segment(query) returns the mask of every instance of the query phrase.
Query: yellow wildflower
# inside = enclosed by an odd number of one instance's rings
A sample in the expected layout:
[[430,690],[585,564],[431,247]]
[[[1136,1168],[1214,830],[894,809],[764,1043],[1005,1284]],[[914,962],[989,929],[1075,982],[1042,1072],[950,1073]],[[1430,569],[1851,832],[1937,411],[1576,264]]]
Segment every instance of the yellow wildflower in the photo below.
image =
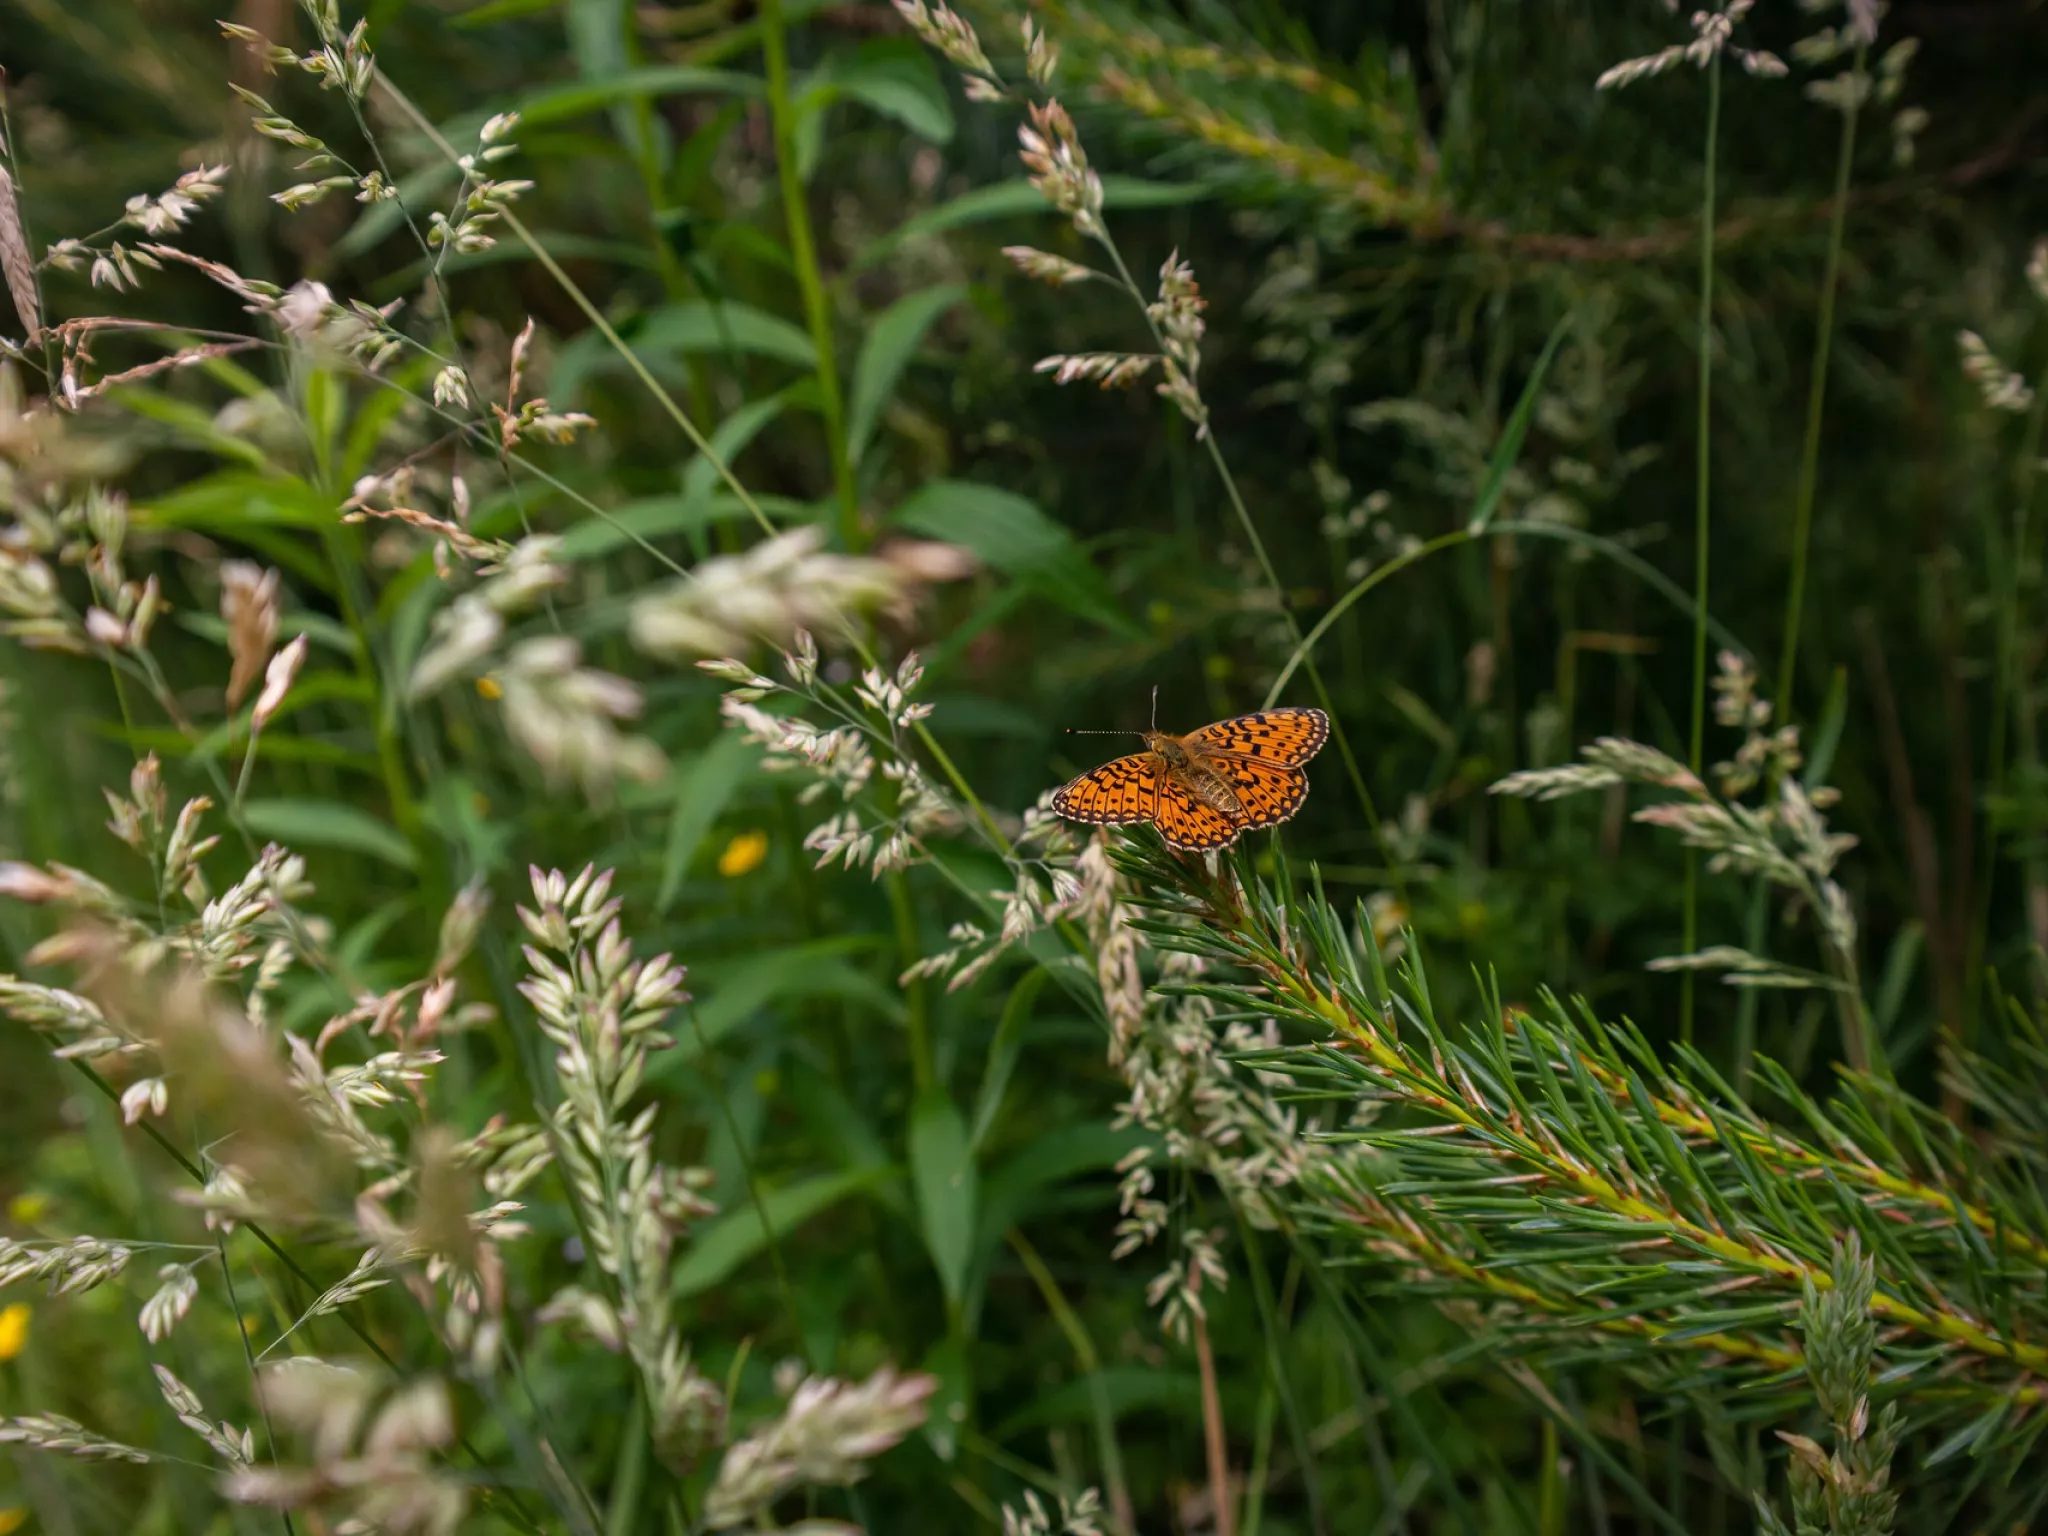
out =
[[27,1339],[31,1309],[26,1303],[15,1303],[0,1310],[0,1362],[11,1360],[20,1353]]
[[719,873],[728,878],[736,878],[751,872],[764,861],[769,846],[766,833],[756,830],[751,830],[734,836],[720,856],[718,862]]
[[28,1518],[28,1511],[18,1506],[0,1507],[0,1536],[8,1536],[22,1529]]
[[35,1225],[49,1212],[49,1202],[46,1196],[35,1192],[26,1192],[15,1197],[9,1204],[8,1213],[10,1221],[19,1226],[28,1227]]

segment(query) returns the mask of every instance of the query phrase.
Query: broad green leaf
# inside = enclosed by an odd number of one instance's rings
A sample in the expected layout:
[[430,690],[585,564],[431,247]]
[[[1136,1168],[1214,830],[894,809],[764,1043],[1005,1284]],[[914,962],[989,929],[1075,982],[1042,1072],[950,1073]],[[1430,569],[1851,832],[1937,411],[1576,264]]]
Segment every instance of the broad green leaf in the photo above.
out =
[[912,1111],[909,1140],[909,1160],[925,1241],[948,1300],[957,1306],[964,1297],[968,1271],[974,1255],[977,1177],[964,1119],[944,1089],[930,1086],[919,1097]]
[[1030,1402],[988,1432],[1002,1443],[1031,1430],[1064,1423],[1085,1423],[1094,1415],[1097,1390],[1106,1398],[1113,1418],[1145,1409],[1175,1410],[1198,1423],[1200,1415],[1200,1379],[1194,1372],[1170,1372],[1141,1367],[1108,1367],[1096,1373],[1095,1382],[1080,1378],[1037,1393]]
[[698,1000],[672,1029],[677,1046],[656,1056],[647,1073],[651,1083],[685,1071],[704,1047],[712,1045],[773,1002],[821,997],[859,1005],[895,1023],[904,1017],[901,993],[848,962],[847,955],[876,948],[880,939],[852,935],[757,951],[731,961],[708,961],[691,968],[691,988]]
[[1910,920],[1902,925],[1890,944],[1871,1009],[1872,1021],[1881,1037],[1888,1037],[1899,1015],[1916,970],[1926,931],[1918,920]]
[[236,537],[242,525],[252,524],[311,529],[335,526],[340,515],[332,499],[296,477],[267,476],[240,470],[222,470],[202,477],[135,507],[136,520],[146,526],[188,528]]
[[[337,700],[355,706],[368,706],[376,701],[375,685],[352,670],[326,669],[302,673],[271,720],[273,726],[312,704]],[[196,763],[221,759],[232,751],[237,761],[247,745],[248,725],[254,701],[249,699],[234,716],[218,723],[197,739],[173,731],[174,747],[150,747],[161,755],[188,758]],[[258,742],[259,755],[280,760],[289,757],[304,761],[327,761],[350,764],[366,760],[361,756],[317,739],[295,738],[272,729]],[[131,731],[117,722],[104,722],[104,730],[113,737],[140,743],[157,739],[152,731]]]
[[[382,768],[375,755],[351,750],[329,741],[268,730],[259,740],[257,754],[261,761],[309,763],[356,773],[381,784]],[[200,762],[220,757],[225,733],[215,732],[195,743],[181,731],[170,727],[141,727],[130,730],[115,721],[95,724],[96,732],[126,745],[138,753],[151,752],[168,761],[182,759]]]
[[883,37],[860,44],[850,57],[843,55],[830,65],[828,78],[841,92],[896,122],[918,136],[937,145],[950,143],[956,130],[949,97],[929,52],[912,39]]
[[672,1293],[680,1300],[715,1287],[766,1247],[771,1235],[779,1241],[792,1231],[850,1196],[894,1176],[897,1171],[887,1166],[811,1176],[763,1193],[758,1205],[750,1201],[702,1224],[690,1248],[673,1272]]
[[896,510],[893,521],[904,529],[966,547],[988,566],[1026,583],[1045,597],[1128,638],[1139,638],[1145,632],[1119,608],[1106,582],[1065,529],[1050,519],[1030,500],[1012,492],[973,482],[943,480],[928,483]]
[[829,54],[798,88],[795,132],[799,177],[808,183],[821,157],[827,120],[834,102],[851,99],[901,124],[915,135],[937,144],[950,143],[954,133],[954,121],[947,93],[925,48],[907,39],[883,38]]
[[1007,1085],[1022,1047],[1023,1033],[1030,1020],[1032,1006],[1048,975],[1042,968],[1032,968],[1019,979],[1007,1000],[989,1051],[978,1096],[969,1142],[976,1151],[981,1147],[1001,1108]]
[[[599,87],[630,72],[635,47],[628,37],[629,8],[618,0],[563,0],[562,13],[563,28],[578,77],[585,82]],[[654,128],[631,111],[626,98],[614,98],[608,103],[610,120],[617,138],[643,164],[652,158],[644,136]]]
[[414,866],[414,849],[396,829],[352,805],[324,800],[296,798],[252,800],[243,805],[243,818],[250,830],[260,837],[275,839],[294,848],[324,847],[371,856],[408,870]]
[[1555,355],[1574,318],[1568,313],[1554,327],[1501,435],[1467,524],[1467,532],[1476,536],[1485,529],[1496,513],[1508,477],[1518,459],[1543,384]]
[[990,1170],[982,1185],[981,1242],[988,1245],[1000,1241],[1003,1232],[1028,1218],[1052,1189],[1082,1174],[1108,1169],[1149,1138],[1136,1128],[1116,1130],[1103,1123],[1080,1123],[1043,1131],[1018,1154]]
[[482,4],[451,18],[450,25],[457,27],[483,27],[555,10],[559,7],[560,0],[485,0]]
[[459,773],[444,773],[431,781],[421,809],[423,822],[450,845],[462,849],[471,869],[487,874],[509,867],[521,827],[516,820],[490,818],[488,802],[473,780]]
[[[735,495],[716,494],[700,498],[685,494],[642,499],[600,515],[589,512],[564,535],[558,553],[569,561],[586,560],[609,554],[630,546],[731,521],[752,523],[751,515]],[[773,520],[798,523],[810,519],[809,505],[790,498],[756,494],[755,503]]]
[[[481,268],[536,260],[534,253],[522,240],[506,239],[482,251],[454,252],[432,262],[422,258],[397,268],[380,280],[375,291],[380,295],[417,292],[426,284],[428,273],[436,268],[443,278]],[[551,230],[532,230],[533,244],[559,262],[582,260],[600,262],[609,266],[658,271],[660,263],[645,241],[626,241]]]
[[[789,403],[791,391],[786,390],[776,395],[742,405],[721,422],[710,438],[712,453],[729,468],[756,436],[777,418]],[[700,451],[694,455],[684,471],[683,486],[685,498],[692,501],[706,501],[723,479],[711,454]]]
[[664,65],[628,69],[602,77],[541,89],[519,101],[520,129],[566,120],[597,110],[635,101],[693,94],[748,96],[760,94],[761,80],[749,75],[691,65]]
[[870,326],[854,370],[847,425],[849,457],[858,464],[886,406],[910,360],[932,325],[966,296],[965,284],[949,283],[909,295],[888,308]]
[[[649,313],[625,341],[647,363],[695,354],[767,357],[809,371],[815,366],[815,355],[809,335],[787,320],[743,304],[691,301],[661,307]],[[557,408],[566,409],[578,399],[588,378],[624,370],[626,366],[603,335],[593,329],[580,334],[561,349],[552,375],[550,396]]]
[[[907,220],[857,253],[852,266],[856,272],[881,262],[903,244],[961,226],[998,219],[1053,213],[1051,206],[1028,180],[1014,180],[974,189]],[[1107,175],[1102,178],[1106,209],[1126,210],[1179,205],[1208,198],[1212,190],[1205,185],[1151,182],[1129,176]]]
[[[429,567],[425,575],[405,589],[392,606],[389,624],[392,675],[408,683],[420,658],[424,653],[433,618],[450,590]],[[402,688],[392,694],[392,709],[396,709],[405,696]],[[395,582],[388,598],[401,592]]]
[[191,403],[134,386],[119,386],[110,391],[110,397],[122,408],[167,427],[189,446],[200,448],[226,459],[236,460],[260,471],[273,468],[259,445],[237,437],[218,428],[212,412]]
[[666,914],[706,831],[716,822],[759,754],[756,747],[732,731],[721,731],[707,748],[692,761],[676,764],[671,774],[675,785],[674,806],[670,816],[661,878],[655,910]]
[[[756,19],[734,26],[727,26],[691,44],[692,58],[701,65],[710,65],[720,60],[754,52],[759,46],[761,26],[757,11]],[[781,10],[785,26],[792,26],[823,10],[844,4],[846,0],[784,0]]]
[[965,1423],[972,1408],[972,1388],[968,1352],[956,1332],[934,1343],[919,1367],[937,1380],[937,1387],[928,1401],[923,1432],[928,1443],[941,1462],[951,1462],[957,1453],[961,1426]]

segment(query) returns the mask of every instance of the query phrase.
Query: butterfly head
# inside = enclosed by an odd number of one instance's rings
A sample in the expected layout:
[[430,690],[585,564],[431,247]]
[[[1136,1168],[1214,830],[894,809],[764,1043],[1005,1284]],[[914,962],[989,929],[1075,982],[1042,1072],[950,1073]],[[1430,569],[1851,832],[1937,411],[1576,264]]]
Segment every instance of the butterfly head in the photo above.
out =
[[1171,768],[1184,771],[1191,766],[1191,756],[1181,739],[1168,733],[1151,730],[1143,733],[1149,748]]

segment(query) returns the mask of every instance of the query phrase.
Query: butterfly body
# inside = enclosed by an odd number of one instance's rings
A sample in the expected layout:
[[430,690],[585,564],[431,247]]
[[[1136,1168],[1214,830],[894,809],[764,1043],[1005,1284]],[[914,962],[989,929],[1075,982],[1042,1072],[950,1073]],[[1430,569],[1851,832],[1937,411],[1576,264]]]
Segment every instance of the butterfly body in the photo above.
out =
[[1227,816],[1242,819],[1245,813],[1221,760],[1207,751],[1195,737],[1180,737],[1154,731],[1145,733],[1148,747],[1160,760],[1164,772],[1185,782],[1203,804]]
[[1263,711],[1210,725],[1184,736],[1154,730],[1142,733],[1147,750],[1114,760],[1073,780],[1054,796],[1053,810],[1068,819],[1106,826],[1151,821],[1169,846],[1185,851],[1205,851],[1226,847],[1245,831],[1276,825],[1294,815],[1307,795],[1308,783],[1303,767],[1328,739],[1328,720],[1319,709],[1288,708]]

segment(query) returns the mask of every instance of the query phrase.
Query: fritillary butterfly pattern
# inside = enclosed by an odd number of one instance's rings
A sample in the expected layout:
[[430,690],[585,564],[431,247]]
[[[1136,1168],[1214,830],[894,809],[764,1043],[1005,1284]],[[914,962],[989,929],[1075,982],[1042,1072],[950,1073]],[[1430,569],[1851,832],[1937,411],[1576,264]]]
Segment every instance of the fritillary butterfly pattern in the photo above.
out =
[[1183,736],[1157,731],[1144,732],[1147,750],[1115,759],[1072,780],[1055,795],[1052,809],[1066,819],[1100,826],[1152,822],[1169,848],[1203,853],[1229,846],[1244,832],[1273,826],[1292,818],[1308,795],[1308,778],[1304,768],[1328,740],[1328,717],[1315,708],[1280,708],[1220,721]]

